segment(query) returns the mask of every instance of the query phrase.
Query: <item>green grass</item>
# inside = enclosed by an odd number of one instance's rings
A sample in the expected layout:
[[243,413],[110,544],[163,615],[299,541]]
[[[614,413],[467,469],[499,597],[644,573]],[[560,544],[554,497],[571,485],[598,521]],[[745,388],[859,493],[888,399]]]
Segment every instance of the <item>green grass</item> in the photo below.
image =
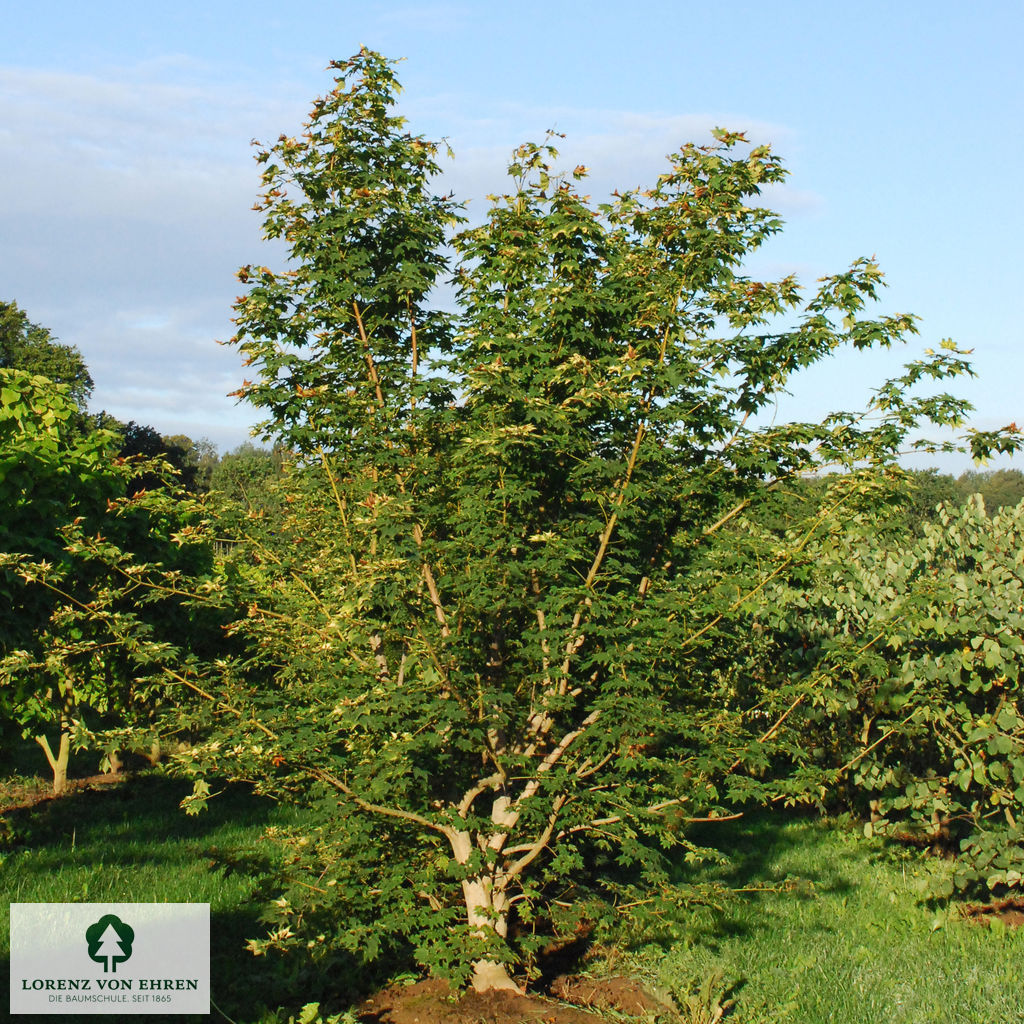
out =
[[692,881],[721,880],[735,888],[776,887],[778,892],[739,893],[719,910],[701,908],[686,915],[670,942],[634,947],[616,970],[638,970],[685,1003],[685,995],[717,971],[737,1002],[729,1019],[741,1024],[995,1024],[1024,1023],[1024,932],[967,923],[956,911],[927,904],[927,876],[948,866],[915,852],[864,839],[860,832],[840,825],[775,816],[731,826],[717,837],[733,858],[728,869],[702,869],[686,876]]
[[[231,1017],[252,1021],[255,1007],[294,1003],[280,976],[244,949],[246,939],[264,932],[258,918],[264,903],[246,874],[222,871],[217,862],[222,854],[255,848],[266,825],[294,822],[295,813],[237,789],[211,803],[209,812],[195,817],[186,816],[177,805],[189,786],[151,774],[108,789],[79,792],[6,815],[7,839],[0,844],[0,889],[7,902],[197,902],[210,904],[213,998]],[[0,956],[6,968],[9,956],[9,914],[0,914]],[[134,1015],[124,1020],[185,1020],[186,1016],[140,1018]],[[1,997],[0,1015],[6,1010],[7,998]],[[44,1015],[39,1021],[66,1019]]]
[[[885,847],[849,828],[777,814],[721,827],[706,839],[731,853],[729,867],[680,870],[680,882],[721,881],[735,889],[770,888],[778,891],[741,892],[718,908],[685,910],[657,941],[623,940],[624,950],[608,957],[606,969],[647,977],[683,1004],[700,983],[718,972],[737,1004],[725,1023],[756,1024],[1024,1024],[1024,934],[970,924],[924,900],[929,873],[944,867],[911,851]],[[150,774],[105,791],[84,791],[6,816],[11,836],[0,844],[0,888],[8,902],[79,901],[174,901],[211,903],[213,1000],[239,1024],[265,1019],[264,1007],[297,1007],[316,999],[338,1010],[354,996],[321,974],[289,972],[245,951],[245,939],[261,933],[262,896],[244,871],[224,873],[222,857],[245,849],[269,857],[259,838],[267,825],[296,822],[297,814],[236,789],[212,802],[209,813],[188,818],[176,806],[184,792],[183,784]],[[0,961],[8,959],[8,917],[0,914]],[[688,1024],[703,1024],[697,1013],[682,1016]]]

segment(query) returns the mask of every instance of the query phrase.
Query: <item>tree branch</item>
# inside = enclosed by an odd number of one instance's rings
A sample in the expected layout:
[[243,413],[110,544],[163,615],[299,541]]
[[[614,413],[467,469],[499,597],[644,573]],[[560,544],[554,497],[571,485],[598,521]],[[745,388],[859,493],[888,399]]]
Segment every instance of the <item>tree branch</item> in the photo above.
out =
[[791,564],[797,555],[804,549],[819,526],[843,503],[843,498],[832,506],[820,514],[791,553],[771,572],[767,575],[752,589],[739,597],[723,612],[716,616],[702,628],[682,641],[680,651],[684,650],[721,621],[725,616],[734,611],[759,592],[775,577]]
[[361,810],[382,816],[394,818],[416,824],[450,839],[454,832],[451,828],[431,821],[413,812],[370,803],[357,795],[349,786],[336,777],[321,769],[311,766],[304,766],[305,771],[336,789],[354,802]]
[[547,845],[551,838],[560,812],[568,799],[568,795],[561,795],[555,799],[544,830],[534,843],[530,844],[523,856],[508,868],[501,871],[501,877],[506,882],[519,875],[537,858]]
[[[428,563],[424,560],[422,564],[422,571],[436,619],[440,627],[442,637],[446,639],[450,636],[450,631],[433,574]],[[422,549],[423,539],[422,527],[417,522],[413,527],[413,537],[418,548]]]
[[[654,385],[652,381],[642,404],[642,412],[622,480],[618,485],[611,514],[600,537],[598,549],[585,578],[584,586],[586,590],[591,590],[604,559],[635,469],[641,444],[647,432],[646,418],[654,398]],[[585,603],[576,608],[566,646],[566,655],[563,662],[561,688],[567,687],[567,678],[572,657],[583,643],[583,638],[575,636],[582,620]],[[672,326],[671,321],[665,324],[655,368],[660,368],[666,357],[668,340]],[[673,313],[678,305],[681,294],[681,288],[676,294],[673,306]]]
[[502,773],[496,773],[482,780],[464,794],[457,808],[460,817],[465,818],[472,806],[475,799],[483,793],[501,783],[506,779]]
[[[413,812],[377,805],[363,799],[341,780],[316,766],[307,765],[299,763],[298,767],[307,774],[328,784],[351,799],[361,810],[378,815],[400,819],[416,824],[447,837],[454,831],[447,827],[431,821]],[[233,714],[240,718],[245,717],[242,711],[223,702],[179,674],[169,669],[167,673],[201,696],[218,705],[223,710]],[[252,717],[251,722],[269,738],[276,741],[280,738],[276,733]]]
[[379,378],[372,354],[367,334],[357,300],[353,300],[352,304],[360,337],[363,344],[370,382],[374,387],[378,405],[381,409],[385,405]]

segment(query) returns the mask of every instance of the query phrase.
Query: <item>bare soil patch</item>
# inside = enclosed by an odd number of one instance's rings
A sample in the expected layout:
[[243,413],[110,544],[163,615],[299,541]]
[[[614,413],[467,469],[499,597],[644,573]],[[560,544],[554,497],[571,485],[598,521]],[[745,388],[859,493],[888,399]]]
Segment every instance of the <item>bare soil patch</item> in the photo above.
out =
[[999,920],[1009,927],[1019,927],[1024,925],[1024,897],[1014,897],[1016,898],[995,901],[985,904],[969,904],[962,907],[962,912],[965,918],[980,923],[989,923],[995,920]]
[[636,981],[622,977],[597,980],[580,976],[562,975],[551,984],[552,998],[535,995],[519,995],[505,991],[480,994],[472,991],[456,996],[445,981],[429,980],[409,985],[393,985],[367,999],[357,1010],[360,1019],[368,1024],[522,1024],[607,1024],[608,1017],[594,1011],[607,1010],[649,1021],[657,1014],[668,1012],[668,1008],[659,1002]]
[[648,1017],[665,1012],[669,1009],[634,979],[622,976],[596,979],[578,975],[562,975],[553,980],[549,993],[559,999],[576,1005],[603,1010],[610,1010],[633,1016]]
[[[50,780],[39,779],[10,780],[0,784],[0,814],[15,811],[26,810],[49,801],[62,798],[54,796]],[[103,788],[125,781],[126,775],[120,774],[106,773],[68,780],[64,796],[76,791]]]

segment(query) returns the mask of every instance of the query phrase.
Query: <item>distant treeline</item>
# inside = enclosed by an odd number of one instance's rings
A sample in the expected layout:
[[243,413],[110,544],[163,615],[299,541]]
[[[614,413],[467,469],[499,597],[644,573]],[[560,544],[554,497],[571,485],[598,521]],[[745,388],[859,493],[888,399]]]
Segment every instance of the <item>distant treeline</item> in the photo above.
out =
[[[1003,508],[1015,508],[1024,498],[1024,472],[1016,469],[1002,469],[987,471],[967,471],[955,477],[933,469],[898,472],[889,483],[887,504],[873,506],[873,516],[883,515],[890,528],[916,532],[922,523],[936,521],[939,504],[962,506],[975,494],[981,495],[986,513],[991,517]],[[828,490],[830,477],[823,476],[787,480],[771,485],[771,494],[754,515],[757,521],[780,535],[788,529],[804,522],[811,510],[820,508]]]

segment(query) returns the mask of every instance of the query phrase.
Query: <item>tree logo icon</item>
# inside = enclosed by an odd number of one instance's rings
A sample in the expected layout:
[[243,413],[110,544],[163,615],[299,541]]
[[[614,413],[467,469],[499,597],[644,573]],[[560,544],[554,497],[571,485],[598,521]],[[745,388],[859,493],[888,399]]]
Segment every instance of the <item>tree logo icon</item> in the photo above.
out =
[[104,973],[111,972],[116,973],[117,964],[128,960],[132,954],[132,945],[135,933],[131,927],[123,922],[115,915],[107,914],[86,929],[85,935],[88,945],[88,955],[93,961],[104,964]]

